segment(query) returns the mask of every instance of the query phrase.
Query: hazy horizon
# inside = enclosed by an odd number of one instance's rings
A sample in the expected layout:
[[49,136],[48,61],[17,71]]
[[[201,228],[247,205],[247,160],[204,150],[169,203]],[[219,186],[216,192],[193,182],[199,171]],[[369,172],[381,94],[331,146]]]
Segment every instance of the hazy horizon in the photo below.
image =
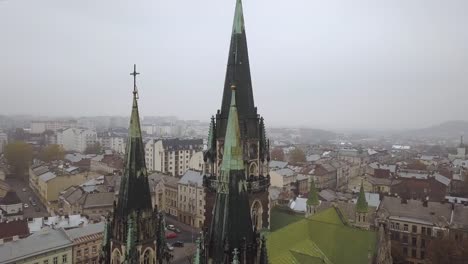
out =
[[[243,0],[255,103],[269,127],[307,127],[330,130],[348,129],[359,130],[409,129],[427,127],[451,120],[465,120],[468,107],[462,99],[468,97],[468,33],[463,27],[468,21],[466,14],[468,2],[459,0],[447,2],[432,0],[377,2],[369,0],[348,1],[274,0]],[[141,116],[176,116],[182,119],[206,121],[220,108],[225,74],[235,0],[174,1],[93,1],[65,2],[57,0],[0,0],[0,29],[3,47],[0,51],[0,115],[75,116],[128,116],[130,112],[133,64],[137,63]]]

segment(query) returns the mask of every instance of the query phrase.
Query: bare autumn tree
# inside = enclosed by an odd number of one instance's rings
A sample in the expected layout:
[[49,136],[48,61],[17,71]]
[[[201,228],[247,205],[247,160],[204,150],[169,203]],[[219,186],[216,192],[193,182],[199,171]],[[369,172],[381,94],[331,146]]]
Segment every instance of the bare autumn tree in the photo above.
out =
[[392,241],[391,244],[391,253],[393,261],[394,264],[402,264],[406,263],[406,257],[403,252],[401,243],[396,241]]
[[33,153],[32,146],[23,141],[17,141],[10,143],[5,146],[5,157],[9,166],[10,166],[13,172],[16,177],[22,177],[23,179],[27,179],[27,172],[31,162]]
[[296,147],[294,149],[289,152],[289,161],[295,163],[306,162],[306,158],[305,154],[300,148]]
[[455,240],[446,238],[439,238],[432,240],[428,246],[427,250],[428,254],[428,258],[431,264],[442,264],[451,263],[455,264],[457,259],[460,259],[461,250],[460,246]]
[[275,147],[271,152],[271,159],[277,161],[285,161],[285,155],[283,149],[279,147]]
[[41,151],[40,156],[41,160],[48,162],[55,160],[61,160],[63,159],[65,154],[63,149],[60,145],[52,144],[54,145],[49,145],[47,146]]

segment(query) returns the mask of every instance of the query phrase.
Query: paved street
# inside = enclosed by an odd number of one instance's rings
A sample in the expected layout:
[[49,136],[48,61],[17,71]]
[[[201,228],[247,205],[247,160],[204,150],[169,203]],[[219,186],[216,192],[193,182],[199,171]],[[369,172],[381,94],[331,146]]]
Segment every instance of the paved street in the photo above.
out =
[[[6,181],[13,190],[15,190],[18,196],[24,204],[27,203],[29,208],[24,208],[24,218],[31,218],[48,216],[47,210],[45,208],[33,191],[32,191],[27,183],[22,181],[15,178],[7,178]],[[37,205],[34,208],[29,201],[30,196],[35,200]],[[39,208],[40,211],[38,213],[36,210],[36,207]],[[23,192],[23,188],[27,189]]]
[[171,244],[177,241],[181,241],[185,243],[183,248],[174,248],[173,254],[174,258],[171,263],[179,264],[190,263],[189,261],[195,252],[195,242],[199,235],[199,230],[188,225],[184,224],[180,222],[176,219],[166,215],[166,224],[169,225],[171,224],[180,229],[181,232],[177,234],[177,237],[172,239],[167,239],[167,242]]

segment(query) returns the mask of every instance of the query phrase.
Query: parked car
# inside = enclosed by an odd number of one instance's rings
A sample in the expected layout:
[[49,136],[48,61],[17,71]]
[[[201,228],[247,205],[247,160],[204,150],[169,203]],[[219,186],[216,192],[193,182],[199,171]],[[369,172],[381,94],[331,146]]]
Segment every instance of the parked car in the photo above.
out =
[[167,245],[167,247],[169,251],[173,251],[174,249],[175,248],[168,243],[166,243]]
[[178,237],[176,236],[178,235],[174,232],[170,231],[166,231],[166,235],[165,233],[167,239],[170,239]]
[[173,225],[167,225],[167,229],[173,231],[175,230],[175,226]]
[[28,208],[30,206],[26,203],[24,203],[23,207],[26,208]]
[[180,241],[177,241],[173,243],[172,246],[175,247],[184,247],[184,243]]

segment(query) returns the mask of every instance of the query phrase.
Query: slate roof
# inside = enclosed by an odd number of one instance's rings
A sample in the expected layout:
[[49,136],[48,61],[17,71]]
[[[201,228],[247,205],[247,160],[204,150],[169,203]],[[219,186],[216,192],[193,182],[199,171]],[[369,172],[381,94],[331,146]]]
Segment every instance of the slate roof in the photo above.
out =
[[63,229],[50,229],[30,235],[31,236],[15,241],[7,242],[0,246],[0,263],[14,263],[23,259],[39,254],[69,247],[71,250],[72,243],[66,234]]
[[90,224],[89,225],[82,227],[65,230],[66,233],[71,240],[75,240],[85,236],[89,236],[89,235],[102,233],[104,230],[105,223],[103,222],[98,222],[100,223]]
[[280,169],[285,168],[288,164],[288,162],[281,161],[277,161],[273,160],[269,162],[269,168],[276,168]]
[[40,180],[44,182],[47,182],[57,177],[57,175],[52,172],[48,171],[50,172],[45,173],[40,176],[39,177]]
[[183,176],[179,181],[179,182],[177,183],[186,185],[191,184],[196,184],[198,188],[203,186],[203,174],[200,172],[192,170],[187,170]]
[[193,149],[196,150],[203,146],[203,139],[183,139],[176,138],[172,139],[163,139],[162,142],[164,148],[168,150],[174,151],[181,150]]
[[105,192],[103,193],[91,193],[87,194],[85,199],[84,201],[83,208],[88,209],[88,208],[103,207],[108,207],[113,206],[115,195],[113,192]]
[[442,217],[448,222],[451,218],[451,204],[448,203],[428,202],[427,208],[423,206],[422,201],[416,200],[407,200],[406,203],[402,203],[400,198],[386,196],[381,203],[379,210],[384,209],[391,215],[389,216],[398,219],[405,219],[409,221],[417,221],[422,222],[428,224],[432,224],[437,222],[440,217]]
[[461,204],[457,204],[455,205],[454,206],[454,211],[453,215],[452,222],[451,224],[455,227],[460,228],[466,230],[468,230],[468,206],[465,206]]
[[447,186],[450,185],[451,180],[448,178],[444,176],[437,173],[437,174],[434,175],[435,179],[439,182]]
[[33,169],[34,174],[37,176],[39,176],[49,171],[48,167],[46,166],[42,166],[42,165],[38,167]]
[[275,170],[275,172],[284,177],[292,176],[296,173],[294,171],[288,168],[282,168],[284,169]]

